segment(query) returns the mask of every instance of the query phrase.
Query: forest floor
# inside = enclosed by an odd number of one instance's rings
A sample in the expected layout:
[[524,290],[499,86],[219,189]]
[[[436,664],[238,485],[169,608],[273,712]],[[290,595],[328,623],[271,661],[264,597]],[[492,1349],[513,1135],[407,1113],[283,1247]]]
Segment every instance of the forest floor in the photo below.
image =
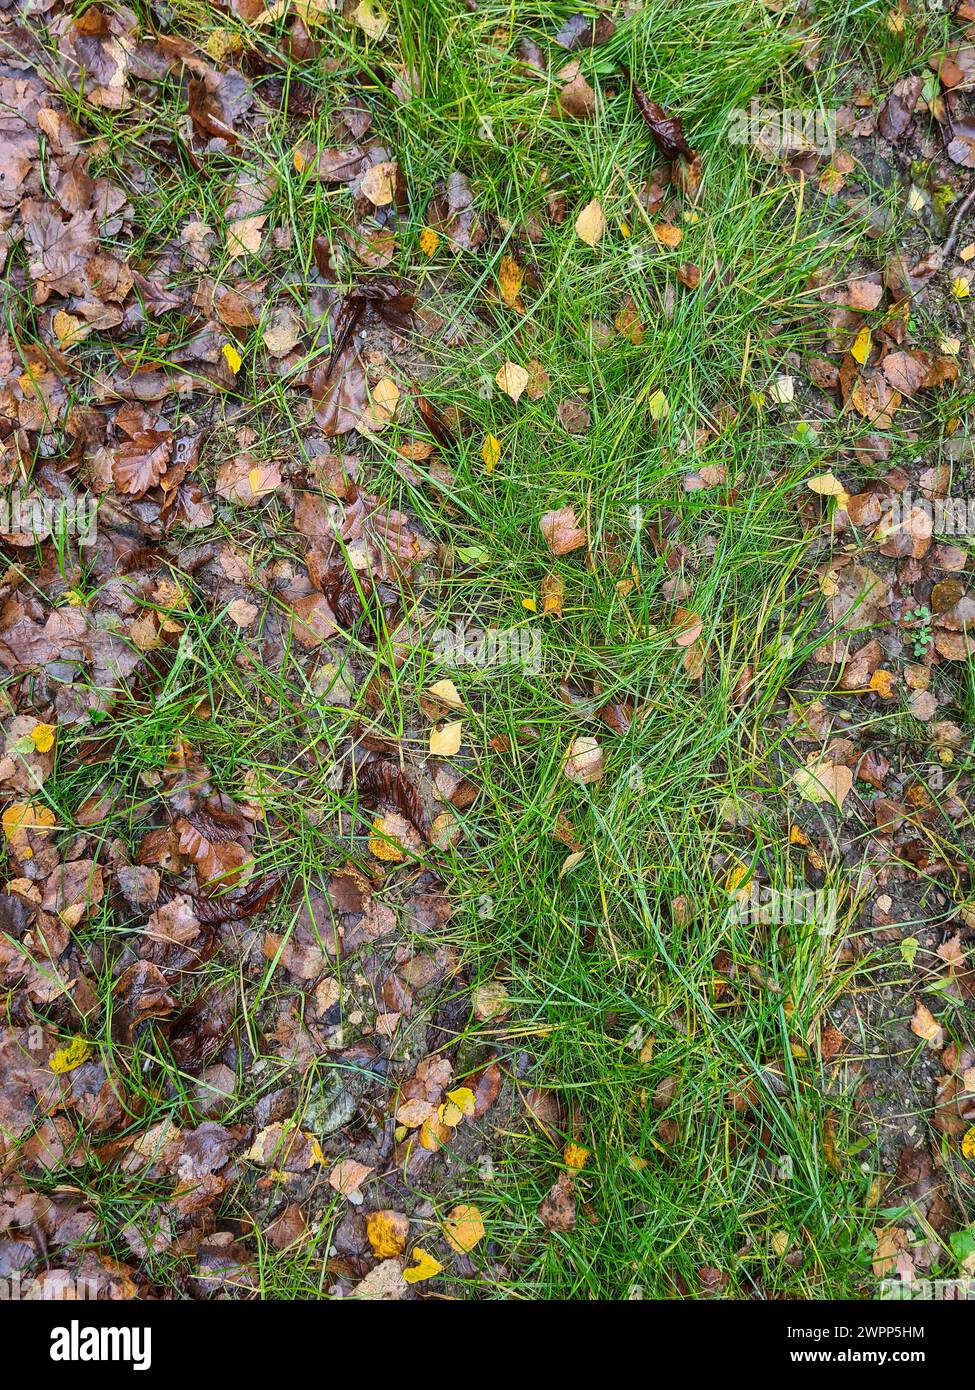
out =
[[4,287],[0,348],[0,649],[4,890],[0,896],[0,1275],[42,1294],[81,1279],[107,1298],[878,1298],[883,1280],[975,1277],[975,995],[972,784],[975,485],[972,283],[975,278],[975,4],[677,0],[577,5],[489,0],[144,0],[124,5],[0,0],[0,194]]

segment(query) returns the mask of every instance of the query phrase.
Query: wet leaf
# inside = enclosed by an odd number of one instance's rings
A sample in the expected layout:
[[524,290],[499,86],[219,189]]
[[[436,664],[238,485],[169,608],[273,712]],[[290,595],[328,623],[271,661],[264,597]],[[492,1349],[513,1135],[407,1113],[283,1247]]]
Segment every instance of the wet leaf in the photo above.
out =
[[569,780],[578,784],[588,784],[600,781],[604,774],[604,766],[603,753],[597,739],[589,736],[577,736],[571,743],[563,765],[564,776]]
[[365,1219],[367,1235],[375,1258],[382,1260],[400,1256],[405,1248],[409,1227],[409,1220],[403,1213],[387,1209],[382,1209],[368,1214]]
[[484,1236],[485,1230],[481,1215],[476,1206],[461,1204],[453,1208],[443,1223],[442,1230],[447,1243],[458,1253],[465,1254],[472,1250]]
[[442,1271],[443,1267],[436,1258],[420,1247],[414,1247],[412,1254],[413,1264],[403,1270],[403,1278],[409,1284],[422,1282],[434,1277]]
[[50,1056],[49,1063],[52,1071],[56,1074],[62,1074],[70,1071],[86,1062],[91,1054],[91,1045],[82,1037],[76,1034],[67,1045],[58,1049]]

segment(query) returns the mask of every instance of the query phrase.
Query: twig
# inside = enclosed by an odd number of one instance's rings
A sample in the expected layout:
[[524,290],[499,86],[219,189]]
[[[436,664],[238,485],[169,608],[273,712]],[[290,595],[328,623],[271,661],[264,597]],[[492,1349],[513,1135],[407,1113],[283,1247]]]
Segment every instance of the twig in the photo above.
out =
[[962,221],[975,200],[975,182],[973,182],[953,212],[950,221],[948,235],[942,246],[942,250],[946,259],[953,254],[959,238]]

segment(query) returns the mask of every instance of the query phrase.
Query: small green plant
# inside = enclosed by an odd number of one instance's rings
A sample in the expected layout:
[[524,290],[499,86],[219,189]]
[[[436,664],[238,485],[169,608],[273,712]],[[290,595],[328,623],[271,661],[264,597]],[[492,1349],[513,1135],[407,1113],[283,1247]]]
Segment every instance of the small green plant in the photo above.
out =
[[932,639],[931,626],[931,611],[925,604],[905,613],[905,621],[917,621],[920,625],[913,631],[913,653],[916,658],[923,658],[927,651]]

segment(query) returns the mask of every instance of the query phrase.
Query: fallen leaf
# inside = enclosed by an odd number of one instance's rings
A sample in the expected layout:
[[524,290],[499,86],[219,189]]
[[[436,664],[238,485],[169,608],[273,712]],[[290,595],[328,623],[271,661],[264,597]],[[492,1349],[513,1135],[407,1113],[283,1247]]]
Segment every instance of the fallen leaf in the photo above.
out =
[[936,1020],[929,1009],[923,1003],[917,1002],[910,1026],[912,1032],[925,1041],[934,1049],[939,1050],[943,1047],[945,1035],[943,1027]]
[[579,214],[575,223],[575,233],[585,243],[591,247],[595,247],[602,237],[606,228],[606,221],[601,203],[594,198]]
[[37,752],[43,753],[50,751],[55,741],[55,726],[44,723],[39,723],[30,731],[30,737]]
[[361,193],[375,206],[382,207],[392,203],[395,192],[395,185],[399,167],[396,161],[383,161],[369,167],[363,175],[359,185]]
[[432,756],[449,757],[454,756],[460,749],[462,737],[462,721],[453,721],[431,729],[429,739],[429,750]]
[[524,279],[524,272],[511,255],[505,255],[502,259],[498,276],[498,284],[503,302],[509,307],[513,308],[517,306]]
[[492,434],[487,434],[484,439],[482,446],[482,456],[487,474],[492,473],[501,457],[501,444],[497,437]]
[[351,1197],[358,1193],[363,1181],[374,1171],[373,1167],[365,1165],[354,1159],[349,1158],[342,1160],[334,1166],[329,1174],[329,1183],[335,1191],[347,1197]]
[[389,1209],[383,1209],[367,1214],[365,1218],[366,1232],[375,1258],[382,1260],[397,1257],[404,1252],[409,1226],[409,1221],[405,1214]]
[[460,710],[464,709],[463,701],[453,682],[449,679],[443,679],[431,685],[426,693],[449,709]]
[[457,1253],[466,1254],[476,1246],[486,1233],[480,1213],[476,1206],[461,1204],[453,1208],[444,1221],[442,1227],[444,1236],[448,1243]]
[[563,764],[563,774],[569,780],[578,784],[587,784],[600,781],[604,774],[604,763],[602,751],[596,738],[589,736],[577,736],[571,743]]
[[517,364],[508,361],[499,370],[495,378],[498,388],[516,404],[528,385],[530,378],[529,372]]
[[576,1222],[575,1187],[572,1174],[562,1172],[558,1177],[538,1208],[538,1217],[547,1230],[562,1233],[566,1233],[574,1229]]
[[87,1061],[91,1053],[91,1046],[83,1037],[76,1035],[71,1040],[69,1044],[56,1050],[49,1059],[50,1069],[56,1074],[64,1074],[74,1069]]
[[840,808],[853,786],[853,773],[849,767],[827,761],[823,755],[814,752],[807,757],[807,766],[796,771],[793,780],[802,798],[815,804],[834,804]]
[[419,1247],[414,1247],[412,1254],[413,1265],[404,1269],[402,1273],[405,1281],[410,1284],[422,1282],[434,1277],[441,1272],[443,1268],[442,1264],[426,1251]]
[[587,545],[588,539],[586,532],[578,526],[573,506],[568,505],[560,509],[548,512],[541,517],[539,526],[543,536],[552,554],[556,556],[564,555]]
[[390,23],[390,17],[387,11],[375,0],[363,0],[352,13],[352,18],[368,37],[378,41],[385,35]]

